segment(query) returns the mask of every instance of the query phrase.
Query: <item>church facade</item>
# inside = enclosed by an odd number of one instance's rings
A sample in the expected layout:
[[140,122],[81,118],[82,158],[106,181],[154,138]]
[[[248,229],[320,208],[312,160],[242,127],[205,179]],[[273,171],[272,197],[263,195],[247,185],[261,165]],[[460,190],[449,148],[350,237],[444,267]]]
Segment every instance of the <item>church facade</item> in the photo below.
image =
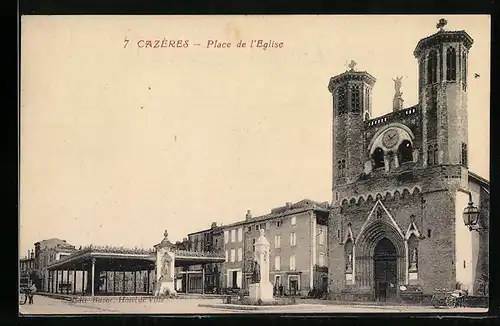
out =
[[354,70],[354,63],[350,70],[331,78],[328,87],[333,99],[333,197],[328,225],[329,293],[333,299],[352,300],[398,301],[405,298],[421,298],[439,288],[453,289],[466,288],[470,294],[481,295],[487,282],[488,260],[488,233],[471,231],[463,223],[462,213],[471,198],[480,213],[480,222],[489,225],[489,182],[468,170],[467,78],[468,55],[474,40],[464,31],[446,31],[441,27],[438,32],[419,41],[414,51],[419,70],[419,104],[404,109],[401,89],[401,78],[395,78],[395,92],[392,113],[373,118],[371,96],[376,79],[367,72]]

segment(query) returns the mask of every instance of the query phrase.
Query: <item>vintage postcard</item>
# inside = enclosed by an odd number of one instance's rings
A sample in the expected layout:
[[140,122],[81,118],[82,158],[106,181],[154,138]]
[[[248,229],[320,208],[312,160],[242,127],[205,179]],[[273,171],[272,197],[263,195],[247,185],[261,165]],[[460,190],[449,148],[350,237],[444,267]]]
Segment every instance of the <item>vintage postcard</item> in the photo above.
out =
[[21,315],[64,314],[181,314],[270,313],[457,313],[488,311],[489,221],[490,17],[486,15],[442,16],[409,15],[127,16],[26,16],[21,18],[21,37],[19,310]]

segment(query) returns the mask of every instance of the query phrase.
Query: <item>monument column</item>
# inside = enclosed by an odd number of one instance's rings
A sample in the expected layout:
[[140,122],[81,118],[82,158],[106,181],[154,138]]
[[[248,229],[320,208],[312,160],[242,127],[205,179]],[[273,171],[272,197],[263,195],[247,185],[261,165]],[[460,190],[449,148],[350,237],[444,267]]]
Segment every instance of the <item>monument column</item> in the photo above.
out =
[[253,284],[250,284],[249,288],[250,292],[250,299],[254,300],[269,301],[274,300],[273,295],[273,287],[269,279],[269,270],[270,242],[265,238],[264,233],[265,233],[264,229],[260,229],[260,235],[255,244],[255,253],[254,260],[255,266],[253,274]]
[[158,296],[169,294],[172,295],[176,295],[175,286],[174,272],[175,264],[175,245],[171,243],[168,239],[168,233],[165,229],[164,238],[159,244],[155,245],[156,253],[156,270],[155,274],[156,278],[156,282],[155,295]]

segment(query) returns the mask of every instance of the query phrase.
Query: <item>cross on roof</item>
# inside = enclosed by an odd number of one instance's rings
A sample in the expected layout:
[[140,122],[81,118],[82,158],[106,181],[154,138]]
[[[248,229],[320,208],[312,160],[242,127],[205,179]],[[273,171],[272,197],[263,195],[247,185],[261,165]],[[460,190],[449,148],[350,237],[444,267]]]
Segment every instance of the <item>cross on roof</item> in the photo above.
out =
[[354,70],[354,67],[358,64],[353,60],[351,60],[350,64],[347,66],[351,69],[349,70]]
[[448,25],[447,24],[447,20],[443,19],[440,19],[436,26],[436,28],[440,29],[440,31],[443,31],[444,30],[444,26]]

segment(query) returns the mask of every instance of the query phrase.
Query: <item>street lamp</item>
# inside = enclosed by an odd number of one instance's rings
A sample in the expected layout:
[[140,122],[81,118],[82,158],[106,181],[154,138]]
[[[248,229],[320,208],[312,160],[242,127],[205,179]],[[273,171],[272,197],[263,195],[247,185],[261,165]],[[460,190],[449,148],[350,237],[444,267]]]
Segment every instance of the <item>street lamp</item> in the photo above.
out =
[[463,212],[463,217],[465,225],[469,228],[470,231],[474,230],[477,231],[481,230],[485,230],[487,228],[482,228],[478,226],[479,218],[479,212],[478,208],[474,206],[474,204],[472,200],[472,195],[470,191],[469,194],[469,201]]

